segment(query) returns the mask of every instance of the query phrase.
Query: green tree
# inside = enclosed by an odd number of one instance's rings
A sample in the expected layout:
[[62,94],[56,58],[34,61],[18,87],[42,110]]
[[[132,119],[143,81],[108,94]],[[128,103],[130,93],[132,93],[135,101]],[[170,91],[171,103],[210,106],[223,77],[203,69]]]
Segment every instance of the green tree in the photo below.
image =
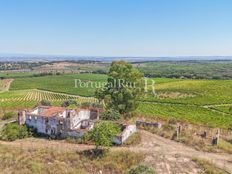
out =
[[9,141],[13,141],[17,139],[20,139],[28,137],[32,134],[31,133],[30,131],[25,125],[23,126],[13,123],[8,123],[10,124],[6,124],[3,128],[1,132],[1,139],[4,140]]
[[88,140],[89,140],[95,143],[97,150],[100,147],[108,147],[112,145],[112,141],[115,136],[120,132],[120,128],[115,123],[106,121],[102,121],[98,123],[97,124],[90,132],[89,132],[87,136],[88,136]]
[[108,120],[115,121],[119,119],[120,119],[120,113],[117,111],[113,109],[110,109],[106,111],[102,113],[101,112],[100,118],[103,120]]
[[140,98],[143,93],[144,89],[144,85],[143,74],[142,74],[130,64],[124,61],[114,61],[111,65],[108,75],[107,84],[102,88],[96,90],[95,96],[101,101],[103,100],[107,108],[111,108],[117,110],[121,113],[123,114],[128,113],[135,110],[138,106],[138,102],[139,96]]

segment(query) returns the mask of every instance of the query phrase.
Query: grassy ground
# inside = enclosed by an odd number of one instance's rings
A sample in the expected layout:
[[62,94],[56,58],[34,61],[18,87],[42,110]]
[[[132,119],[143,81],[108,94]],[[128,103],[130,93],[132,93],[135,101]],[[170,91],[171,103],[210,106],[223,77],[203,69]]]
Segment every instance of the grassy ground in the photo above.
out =
[[204,173],[209,174],[229,174],[229,173],[222,169],[220,169],[216,167],[211,163],[208,161],[202,159],[196,158],[194,158],[193,161],[195,162],[203,169]]
[[93,158],[82,154],[77,152],[61,152],[53,150],[43,149],[35,149],[31,150],[15,149],[1,145],[0,146],[0,167],[1,173],[15,173],[19,174],[32,173],[39,173],[54,174],[52,173],[63,174],[67,173],[69,174],[73,173],[74,174],[98,173],[102,170],[102,173],[111,174],[111,173],[120,174],[125,172],[129,170],[133,166],[138,165],[144,159],[143,155],[137,153],[125,151],[110,152],[103,157],[98,157]]
[[29,72],[24,72],[12,73],[4,72],[6,73],[0,72],[0,77],[5,78],[19,78],[28,77],[32,77],[33,75],[33,73]]

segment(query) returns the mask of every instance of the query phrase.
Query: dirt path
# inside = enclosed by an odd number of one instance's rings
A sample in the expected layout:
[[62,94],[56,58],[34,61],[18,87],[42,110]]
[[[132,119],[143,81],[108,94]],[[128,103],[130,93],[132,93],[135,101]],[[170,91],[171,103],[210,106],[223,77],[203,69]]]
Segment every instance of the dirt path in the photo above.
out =
[[10,86],[14,79],[2,79],[4,80],[0,80],[0,92],[10,91],[9,90]]
[[[223,168],[227,168],[228,172],[232,173],[232,155],[227,154],[223,154],[209,153],[198,151],[190,147],[188,147],[180,143],[166,139],[146,131],[139,131],[142,136],[142,142],[136,146],[130,147],[115,147],[111,150],[129,150],[135,152],[141,152],[146,154],[145,162],[151,166],[160,174],[193,174],[198,173],[202,170],[192,161],[192,158],[201,158],[210,161],[218,167]],[[44,139],[28,138],[28,139],[13,141],[15,142],[6,142],[0,141],[0,143],[5,145],[25,149],[36,149],[40,148],[49,149],[53,149],[59,151],[80,151],[88,149],[94,148],[94,146],[75,144],[71,144],[64,141],[53,140],[51,141]]]
[[222,154],[210,153],[198,151],[192,148],[185,145],[159,136],[154,134],[152,134],[146,131],[139,131],[142,135],[142,143],[135,147],[131,147],[128,149],[135,151],[142,151],[147,154],[146,161],[148,163],[155,168],[158,173],[165,173],[169,174],[180,173],[199,173],[200,169],[196,165],[196,164],[192,162],[192,158],[201,158],[211,162],[220,168],[227,168],[228,172],[232,173],[232,155],[226,154]]

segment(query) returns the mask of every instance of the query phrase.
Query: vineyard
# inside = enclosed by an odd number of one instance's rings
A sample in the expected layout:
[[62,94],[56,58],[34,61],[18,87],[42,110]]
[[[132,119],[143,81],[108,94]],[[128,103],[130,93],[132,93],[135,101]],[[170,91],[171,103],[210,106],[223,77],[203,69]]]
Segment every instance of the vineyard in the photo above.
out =
[[[47,91],[58,92],[76,95],[79,95],[89,97],[93,96],[96,88],[94,87],[99,84],[98,83],[107,81],[106,80],[106,75],[92,74],[66,74],[62,75],[58,75],[39,77],[31,77],[19,78],[15,79],[11,85],[10,90],[14,90],[39,89]],[[75,79],[81,80],[82,82],[86,84],[85,86],[81,87],[76,87],[75,84]],[[93,86],[90,85],[90,83],[93,83]]]
[[181,104],[174,104],[154,103],[149,103],[143,102],[143,104],[142,102],[137,110],[140,114],[145,115],[149,117],[156,117],[166,119],[170,119],[174,118],[180,121],[185,121],[190,122],[196,124],[202,124],[206,126],[212,127],[216,127],[227,128],[231,126],[232,122],[232,115],[227,114],[218,112],[209,108],[205,108],[200,106],[187,105]]
[[[213,127],[219,127],[226,128],[231,127],[232,121],[232,114],[230,109],[232,106],[232,80],[193,80],[181,79],[159,78],[148,79],[148,92],[144,97],[140,99],[140,105],[137,111],[142,115],[155,118],[157,117],[165,119],[174,118],[178,120],[188,121],[194,123],[207,125]],[[75,79],[79,79],[84,82],[98,83],[105,82],[107,77],[106,75],[92,74],[68,74],[58,75],[39,77],[21,76],[19,73],[10,86],[10,90],[5,92],[0,93],[0,109],[9,109],[30,108],[34,106],[43,99],[49,100],[55,105],[60,105],[64,100],[71,99],[75,100],[79,103],[86,102],[93,102],[97,100],[93,96],[96,88],[91,86],[81,87],[79,86],[75,87]],[[156,96],[153,95],[151,89],[152,80],[155,81],[155,88]]]
[[30,108],[34,106],[39,102],[42,100],[46,100],[50,101],[55,105],[59,105],[64,101],[69,99],[77,101],[77,103],[92,102],[96,102],[96,99],[92,97],[84,97],[59,93],[47,91],[32,89],[33,90],[28,90],[12,91],[4,93],[1,94],[0,99],[0,108],[7,109],[15,109],[26,108]]
[[206,125],[212,127],[217,127],[226,128],[231,127],[232,123],[232,114],[229,109],[232,105],[232,80],[181,80],[173,79],[167,80],[163,79],[154,79],[156,83],[155,87],[157,96],[154,96],[150,91],[145,97],[141,99],[141,103],[137,111],[141,114],[152,117],[156,117],[166,119],[174,118],[181,121],[186,121],[198,124]]

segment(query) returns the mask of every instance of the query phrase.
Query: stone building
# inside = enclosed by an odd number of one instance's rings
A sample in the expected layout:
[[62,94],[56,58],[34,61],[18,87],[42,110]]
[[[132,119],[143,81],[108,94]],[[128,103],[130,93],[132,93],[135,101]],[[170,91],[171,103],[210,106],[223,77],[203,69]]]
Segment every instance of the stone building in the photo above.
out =
[[18,117],[18,121],[20,125],[25,124],[29,127],[34,129],[38,133],[48,135],[54,137],[60,136],[63,137],[71,136],[78,137],[83,135],[85,131],[89,130],[93,128],[94,124],[99,118],[99,113],[98,109],[93,108],[83,109],[77,109],[75,110],[71,109],[67,109],[63,107],[45,106],[38,106],[31,111],[29,112],[25,111],[19,112]]

